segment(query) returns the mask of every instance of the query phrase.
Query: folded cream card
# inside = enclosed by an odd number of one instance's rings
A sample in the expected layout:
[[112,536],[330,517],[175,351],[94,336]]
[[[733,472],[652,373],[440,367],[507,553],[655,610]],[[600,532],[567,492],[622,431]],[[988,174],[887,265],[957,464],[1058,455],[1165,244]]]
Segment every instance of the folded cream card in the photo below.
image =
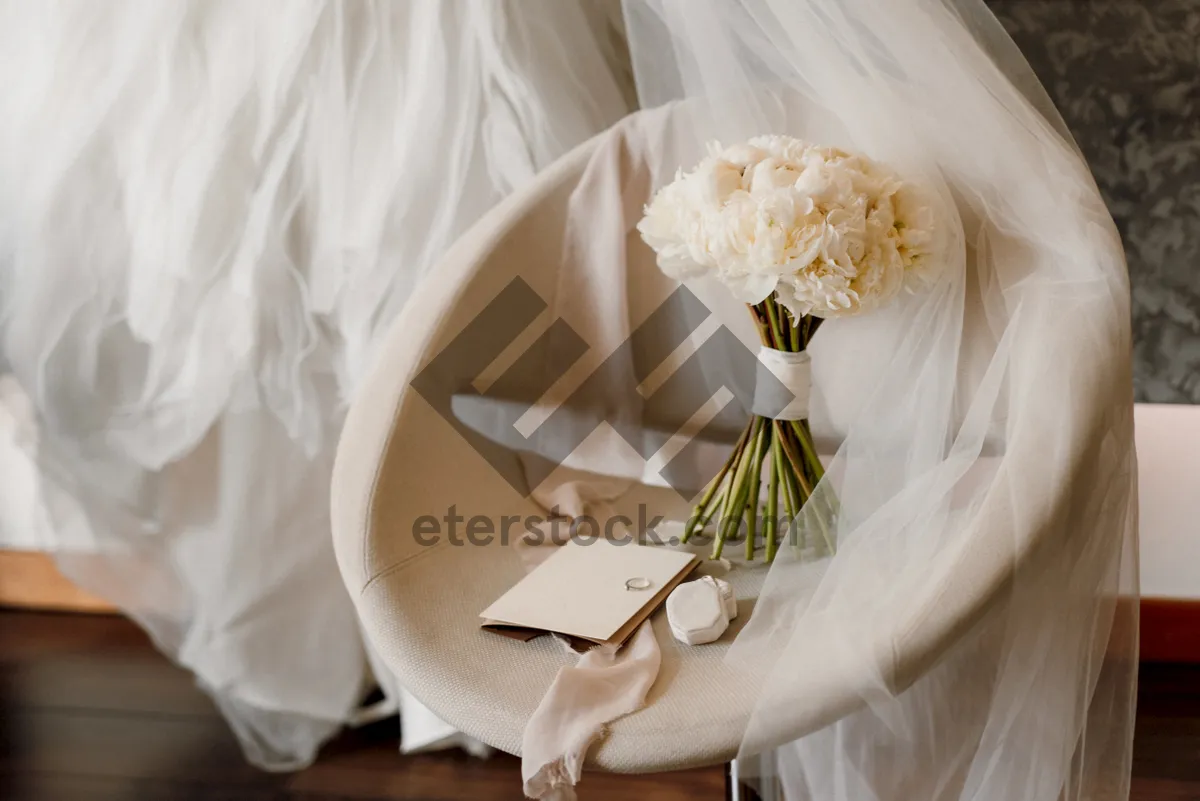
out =
[[661,548],[597,539],[586,543],[570,540],[480,614],[485,628],[520,639],[529,639],[541,633],[553,632],[593,643],[621,644],[662,603],[673,588],[700,563],[695,554]]

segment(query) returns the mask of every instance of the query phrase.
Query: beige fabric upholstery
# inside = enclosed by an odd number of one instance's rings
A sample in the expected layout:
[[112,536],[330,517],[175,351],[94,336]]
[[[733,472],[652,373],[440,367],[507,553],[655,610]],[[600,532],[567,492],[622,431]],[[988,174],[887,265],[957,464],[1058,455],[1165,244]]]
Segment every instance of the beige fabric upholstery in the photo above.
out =
[[[418,544],[411,533],[414,519],[423,514],[442,515],[453,504],[461,516],[537,513],[532,502],[521,498],[408,386],[417,371],[517,274],[541,292],[549,288],[560,260],[567,199],[581,176],[591,153],[624,130],[619,126],[574,151],[490,213],[463,238],[419,290],[392,331],[371,380],[363,386],[349,416],[338,453],[332,499],[335,546],[341,570],[369,638],[387,664],[414,695],[452,725],[506,752],[518,753],[524,724],[559,668],[571,658],[548,639],[523,644],[479,631],[477,613],[522,575],[521,564],[510,548]],[[824,726],[857,707],[868,684],[881,677],[897,691],[908,685],[1001,593],[1018,557],[1032,549],[1033,542],[1014,543],[1005,519],[992,519],[968,553],[953,553],[931,566],[929,591],[889,619],[863,621],[857,659],[873,653],[874,665],[847,665],[815,641],[812,660],[796,667],[812,689],[807,703],[796,711],[795,735]],[[749,617],[762,570],[733,572],[740,603],[738,620],[718,644],[693,649],[673,642],[661,613],[654,620],[664,651],[662,671],[645,709],[614,724],[608,737],[589,754],[592,767],[621,772],[662,771],[727,761],[736,753],[759,688],[747,686],[740,672],[722,662],[728,643]],[[1027,508],[1047,524],[1063,511],[1058,505],[1071,476],[1064,473],[1039,487]],[[1030,427],[1009,448],[1034,447],[1038,427],[1059,425],[1061,412],[1049,409],[1031,418]],[[1080,409],[1077,417],[1079,450],[1069,461],[1078,464],[1096,421]],[[994,491],[1005,492],[1003,474]]]

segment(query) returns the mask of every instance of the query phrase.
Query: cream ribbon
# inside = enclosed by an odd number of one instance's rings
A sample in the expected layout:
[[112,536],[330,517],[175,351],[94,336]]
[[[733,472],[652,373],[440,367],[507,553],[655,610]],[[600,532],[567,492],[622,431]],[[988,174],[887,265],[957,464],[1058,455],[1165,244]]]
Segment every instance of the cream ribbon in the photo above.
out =
[[[596,646],[577,658],[576,664],[562,666],[537,708],[526,723],[522,741],[522,778],[526,797],[546,801],[575,801],[586,753],[612,722],[641,708],[659,672],[662,654],[650,620],[645,620],[624,647]],[[583,478],[585,474],[556,471],[555,476],[533,492],[534,499],[546,509],[559,508],[567,517],[582,514],[613,515],[607,504],[625,491],[631,484],[628,480]],[[521,542],[518,552],[528,571],[552,554],[554,547],[530,547]],[[572,653],[564,640],[564,649]]]
[[751,411],[758,416],[781,420],[801,420],[808,418],[811,389],[811,358],[807,352],[786,352],[763,346],[759,349],[755,386]]

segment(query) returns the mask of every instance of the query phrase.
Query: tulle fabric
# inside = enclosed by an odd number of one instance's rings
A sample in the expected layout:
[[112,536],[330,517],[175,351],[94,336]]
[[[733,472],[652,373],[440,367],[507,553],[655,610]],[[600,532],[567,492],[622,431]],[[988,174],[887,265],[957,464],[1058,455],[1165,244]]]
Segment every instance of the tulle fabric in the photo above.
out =
[[[1128,795],[1136,657],[1136,513],[1128,282],[1120,240],[1085,164],[1032,73],[980,0],[626,0],[626,27],[643,112],[613,147],[599,150],[570,205],[570,270],[621,283],[654,266],[633,229],[648,193],[698,161],[709,139],[732,144],[760,134],[786,134],[866,154],[929,186],[938,197],[943,272],[931,291],[901,297],[885,310],[824,325],[813,342],[813,429],[832,455],[828,475],[800,516],[798,545],[783,550],[729,656],[761,690],[742,743],[741,768],[757,776],[765,797],[827,801],[1040,801],[1122,798]],[[598,299],[577,283],[560,287],[559,316],[609,314],[591,346],[618,347],[646,298]],[[693,285],[712,313],[753,348],[758,344],[744,312],[719,286]],[[837,540],[832,558],[813,546],[824,530]],[[598,470],[635,477],[615,456]],[[613,397],[617,408],[641,403]]]
[[0,62],[12,78],[0,96],[0,361],[35,412],[39,432],[20,441],[42,476],[39,498],[64,568],[73,578],[127,610],[214,695],[254,762],[272,768],[296,767],[310,760],[318,744],[352,716],[371,680],[356,620],[337,573],[329,541],[328,479],[344,410],[382,335],[417,283],[467,225],[561,154],[627,111],[614,65],[620,62],[619,16],[601,2],[550,0],[424,0],[381,2],[199,0],[170,2],[106,2],[8,2],[0,6]]

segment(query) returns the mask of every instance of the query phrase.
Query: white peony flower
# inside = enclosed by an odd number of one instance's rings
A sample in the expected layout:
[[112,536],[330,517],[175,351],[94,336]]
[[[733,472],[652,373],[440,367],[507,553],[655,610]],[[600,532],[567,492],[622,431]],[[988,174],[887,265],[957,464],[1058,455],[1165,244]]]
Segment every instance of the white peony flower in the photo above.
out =
[[807,314],[823,317],[847,316],[879,307],[903,289],[919,290],[936,279],[934,215],[926,192],[869,159],[784,136],[762,136],[726,149],[710,144],[708,156],[690,173],[682,173],[654,196],[637,228],[646,242],[656,251],[660,270],[678,280],[708,275],[718,278],[742,301],[754,305],[774,293],[796,320]]

